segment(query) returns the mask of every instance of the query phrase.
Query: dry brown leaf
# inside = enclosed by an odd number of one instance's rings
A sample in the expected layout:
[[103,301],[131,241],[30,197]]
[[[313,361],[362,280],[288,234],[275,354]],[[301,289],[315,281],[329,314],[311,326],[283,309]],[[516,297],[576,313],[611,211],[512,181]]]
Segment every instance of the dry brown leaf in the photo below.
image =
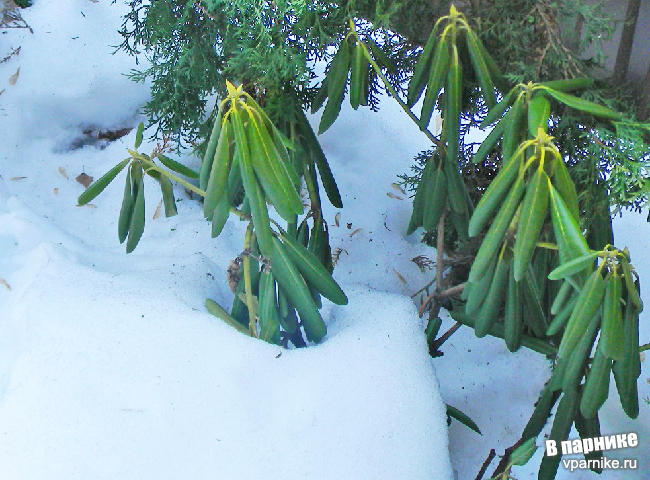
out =
[[336,227],[339,227],[340,212],[339,212],[335,215],[334,220],[334,222]]
[[86,188],[88,188],[93,181],[93,177],[88,175],[84,173],[82,173],[76,177],[76,181],[81,184]]
[[359,228],[350,233],[349,237],[351,237],[363,230],[362,228]]
[[54,187],[53,192],[56,196],[59,192],[59,189],[58,188],[55,188]]
[[67,180],[69,180],[69,176],[68,176],[65,168],[61,166],[61,167],[58,168],[59,173]]
[[2,278],[0,278],[0,284],[4,286],[10,291],[12,290],[11,286]]
[[160,200],[155,211],[152,219],[155,220],[160,217],[161,214],[162,200]]
[[28,177],[25,176],[20,176],[16,177],[13,177],[9,180],[14,181],[25,179]]
[[19,66],[18,68],[14,74],[9,77],[9,84],[13,86],[13,85],[17,84],[16,83],[19,76],[20,68]]
[[403,200],[403,198],[396,195],[391,192],[388,192],[387,195],[388,197],[393,198],[399,200]]
[[402,194],[405,194],[405,192],[401,187],[401,186],[395,183],[391,183],[392,188],[393,188],[398,191]]
[[406,279],[397,271],[398,270],[392,269],[393,271],[401,282],[404,284],[408,283],[407,282]]

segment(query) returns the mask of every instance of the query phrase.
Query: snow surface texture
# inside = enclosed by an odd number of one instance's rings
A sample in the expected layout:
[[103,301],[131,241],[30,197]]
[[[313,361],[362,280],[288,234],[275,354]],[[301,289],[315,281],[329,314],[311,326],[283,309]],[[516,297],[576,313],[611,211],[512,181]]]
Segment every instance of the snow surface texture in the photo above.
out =
[[[35,34],[20,29],[3,36],[0,56],[21,45],[21,54],[0,65],[0,119],[0,276],[12,289],[0,285],[0,480],[87,479],[208,479],[452,479],[448,450],[459,480],[473,480],[491,447],[500,454],[517,440],[550,369],[546,359],[525,349],[511,355],[499,339],[477,339],[470,329],[460,329],[444,347],[445,356],[431,361],[423,344],[422,325],[408,296],[430,280],[434,272],[421,272],[411,259],[419,254],[435,259],[435,251],[419,243],[420,233],[404,237],[412,202],[389,185],[409,169],[413,155],[429,146],[419,131],[389,98],[379,114],[344,107],[340,118],[321,139],[342,192],[345,209],[326,208],[333,248],[344,248],[334,274],[351,298],[347,307],[324,306],[329,333],[324,344],[302,350],[284,350],[240,335],[204,311],[205,297],[227,306],[233,298],[225,283],[225,269],[242,248],[245,224],[231,219],[220,237],[212,241],[199,204],[177,186],[178,217],[151,219],[160,198],[156,184],[147,182],[147,227],[137,250],[128,257],[117,241],[117,220],[123,188],[123,174],[89,207],[75,207],[83,187],[73,179],[82,171],[97,178],[124,157],[134,140],[134,132],[101,150],[86,143],[82,130],[115,129],[138,124],[137,110],[148,97],[147,87],[130,82],[123,74],[136,66],[131,58],[110,54],[121,39],[116,33],[125,5],[79,0],[60,2],[38,1],[22,13]],[[594,473],[559,471],[557,479],[649,479],[650,466],[650,406],[642,404],[638,421],[631,421],[622,413],[614,385],[601,413],[602,434],[639,432],[640,446],[607,456],[639,459],[639,471]],[[642,276],[643,298],[650,299],[649,263],[645,216],[627,214],[615,222],[618,244],[630,246],[633,262]],[[469,414],[484,432],[482,437],[453,421],[448,436],[439,388],[445,401]],[[541,452],[526,467],[514,469],[517,479],[535,479]],[[639,385],[641,398],[650,396],[646,360]],[[641,317],[641,343],[650,342],[648,310]],[[6,82],[21,67],[15,86]],[[148,153],[155,145],[145,141],[140,150]],[[196,168],[200,160],[181,158]],[[443,329],[454,323],[445,318]]]

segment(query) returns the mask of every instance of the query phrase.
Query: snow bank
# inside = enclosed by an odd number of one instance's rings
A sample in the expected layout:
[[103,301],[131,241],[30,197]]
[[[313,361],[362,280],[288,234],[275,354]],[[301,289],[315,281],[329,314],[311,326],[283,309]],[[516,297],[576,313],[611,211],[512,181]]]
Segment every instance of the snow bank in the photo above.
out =
[[[3,478],[12,479],[136,479],[221,478],[264,479],[295,478],[452,479],[448,456],[444,408],[413,304],[405,297],[349,287],[350,305],[345,308],[329,306],[330,334],[322,345],[300,350],[286,350],[243,336],[201,309],[192,310],[173,287],[203,276],[207,261],[199,256],[182,260],[184,269],[171,269],[163,262],[151,262],[146,258],[127,264],[114,258],[112,271],[102,271],[86,258],[56,244],[39,241],[34,248],[18,252],[25,263],[15,275],[12,292],[2,314],[3,355],[0,390],[0,462]],[[3,244],[33,245],[34,224],[7,210],[1,217]]]

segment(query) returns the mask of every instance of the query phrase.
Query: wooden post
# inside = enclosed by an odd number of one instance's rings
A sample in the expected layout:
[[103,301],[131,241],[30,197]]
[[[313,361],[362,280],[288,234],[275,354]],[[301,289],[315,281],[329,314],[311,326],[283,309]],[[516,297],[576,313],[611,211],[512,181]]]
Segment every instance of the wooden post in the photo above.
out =
[[639,13],[641,0],[629,0],[628,4],[620,42],[617,55],[612,79],[614,84],[621,85],[625,80],[627,75],[634,38],[637,20]]

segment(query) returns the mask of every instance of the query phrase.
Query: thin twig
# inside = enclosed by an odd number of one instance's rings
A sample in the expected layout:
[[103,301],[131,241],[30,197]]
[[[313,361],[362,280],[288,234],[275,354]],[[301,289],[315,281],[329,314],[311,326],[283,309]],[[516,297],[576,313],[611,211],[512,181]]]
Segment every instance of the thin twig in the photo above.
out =
[[475,479],[476,480],[482,480],[485,473],[490,464],[496,455],[495,449],[491,449],[488,455]]
[[437,350],[462,326],[462,322],[456,322],[448,331],[433,342],[432,346],[432,350]]
[[440,218],[437,228],[437,247],[436,272],[436,291],[441,291],[442,287],[442,282],[444,266],[443,254],[444,252],[444,226],[446,214],[443,213]]
[[[431,300],[436,299],[440,299],[449,297],[457,295],[463,292],[465,288],[465,283],[449,288],[441,292],[435,291],[426,297],[423,302],[419,313],[420,317],[423,315],[425,307]],[[434,280],[432,280],[427,286],[432,284]],[[420,290],[420,291],[424,290],[426,287]]]
[[411,295],[411,299],[415,297],[420,293],[428,289],[436,280],[434,277],[433,279],[420,289]]

